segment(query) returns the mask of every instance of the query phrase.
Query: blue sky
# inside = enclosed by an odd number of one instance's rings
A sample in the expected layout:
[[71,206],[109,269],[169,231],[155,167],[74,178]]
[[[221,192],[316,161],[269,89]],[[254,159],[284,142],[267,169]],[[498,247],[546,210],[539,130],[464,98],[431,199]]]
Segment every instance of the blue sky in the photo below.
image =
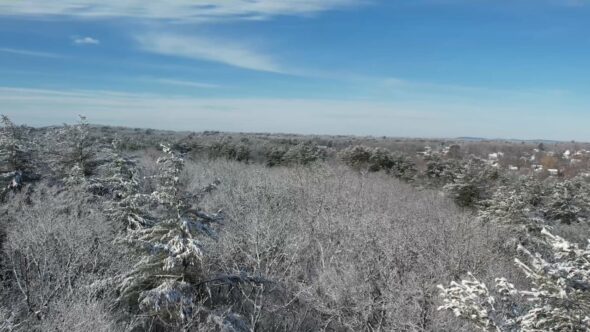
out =
[[437,137],[473,136],[515,138],[536,138],[590,141],[590,0],[513,0],[509,1],[457,0],[155,0],[151,1],[129,0],[0,0],[0,111],[21,123],[44,125],[75,121],[77,113],[86,115],[93,123],[196,131],[205,130]]

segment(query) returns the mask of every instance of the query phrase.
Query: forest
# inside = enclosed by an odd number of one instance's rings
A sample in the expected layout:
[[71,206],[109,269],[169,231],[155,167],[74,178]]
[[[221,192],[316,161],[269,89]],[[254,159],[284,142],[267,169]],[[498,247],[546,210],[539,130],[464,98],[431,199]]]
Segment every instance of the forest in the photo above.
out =
[[176,132],[93,125],[84,117],[69,125],[38,128],[18,125],[3,115],[0,138],[0,331],[485,331],[590,331],[590,176],[590,144],[572,142],[459,139],[452,140],[214,132]]

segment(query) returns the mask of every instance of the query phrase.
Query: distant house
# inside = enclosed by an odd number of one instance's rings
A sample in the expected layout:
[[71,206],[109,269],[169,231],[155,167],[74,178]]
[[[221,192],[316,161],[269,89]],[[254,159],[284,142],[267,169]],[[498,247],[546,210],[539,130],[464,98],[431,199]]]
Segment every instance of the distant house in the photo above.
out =
[[557,176],[559,174],[559,170],[557,169],[547,169],[547,170],[549,174],[549,175],[553,176]]
[[563,158],[566,159],[570,159],[571,154],[570,150],[566,150],[563,154]]
[[508,168],[510,171],[515,171],[519,170],[519,167],[511,165],[509,165]]
[[488,155],[488,160],[498,160],[498,153],[491,153],[489,154]]
[[534,164],[533,163],[532,168],[535,172],[539,172],[543,170],[543,165]]

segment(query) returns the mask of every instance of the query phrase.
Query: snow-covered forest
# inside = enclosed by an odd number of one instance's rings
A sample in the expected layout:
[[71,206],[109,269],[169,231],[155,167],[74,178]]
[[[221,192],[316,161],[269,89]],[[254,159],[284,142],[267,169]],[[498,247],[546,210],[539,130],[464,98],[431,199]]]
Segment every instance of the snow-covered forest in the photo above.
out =
[[67,126],[39,128],[18,125],[3,116],[0,139],[0,331],[486,331],[590,331],[590,205],[590,166],[581,143],[398,140],[383,138],[168,132],[90,125],[84,117]]

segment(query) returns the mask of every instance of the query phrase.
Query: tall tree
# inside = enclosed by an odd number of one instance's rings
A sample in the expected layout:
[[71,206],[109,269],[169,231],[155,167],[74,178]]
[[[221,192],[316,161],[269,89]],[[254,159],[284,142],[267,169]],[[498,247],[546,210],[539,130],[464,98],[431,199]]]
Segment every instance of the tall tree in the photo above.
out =
[[151,195],[153,211],[152,215],[156,217],[154,224],[130,229],[124,240],[139,252],[142,258],[121,283],[121,298],[144,314],[155,320],[165,328],[180,328],[188,324],[199,309],[199,295],[195,286],[207,278],[202,268],[203,250],[202,235],[216,236],[209,224],[222,219],[220,214],[208,214],[194,208],[191,203],[195,199],[196,195],[186,195],[181,188],[180,176],[184,165],[184,160],[178,156],[168,146],[163,147],[164,156],[158,159],[160,171],[158,176],[159,186]]
[[18,170],[23,171],[28,170],[30,166],[30,158],[31,148],[24,129],[15,125],[7,116],[1,114],[1,122],[3,127],[0,133],[0,158],[2,167],[1,171],[6,172],[13,172]]
[[56,152],[57,156],[55,161],[58,172],[67,179],[74,182],[78,182],[82,181],[88,176],[92,174],[94,165],[94,160],[96,153],[95,143],[90,134],[90,126],[85,117],[80,115],[78,123],[71,125],[64,124],[63,128],[58,132],[59,140],[59,146]]

